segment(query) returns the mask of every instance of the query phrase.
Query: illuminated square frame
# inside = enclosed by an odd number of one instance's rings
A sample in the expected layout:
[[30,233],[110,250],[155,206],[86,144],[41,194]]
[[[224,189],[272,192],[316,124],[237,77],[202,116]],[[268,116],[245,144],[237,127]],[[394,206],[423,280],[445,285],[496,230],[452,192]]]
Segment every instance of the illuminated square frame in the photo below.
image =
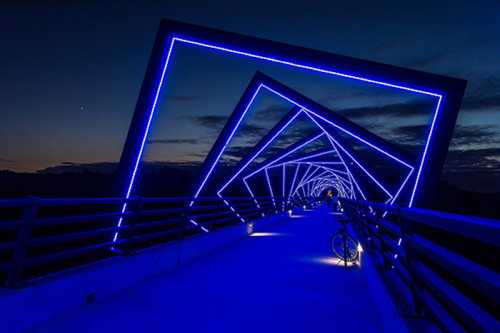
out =
[[[303,174],[300,181],[296,183],[297,173],[295,171],[292,182],[289,187],[288,196],[286,190],[283,189],[282,194],[283,192],[284,197],[288,197],[288,202],[290,197],[298,191],[299,187],[303,186],[306,183],[315,181],[319,179],[327,179],[322,175],[329,174],[334,177],[341,182],[346,186],[352,191],[353,185],[348,173],[347,172],[332,168],[323,166],[320,162],[304,162],[290,161],[283,163],[274,165],[266,168],[267,169],[278,168],[291,165],[295,165],[297,171],[301,165],[310,165],[316,168],[313,172],[307,173],[307,172]],[[344,173],[350,178],[348,179],[344,178],[344,175],[340,176],[339,173]],[[354,191],[350,197],[350,198],[355,199],[356,197]],[[317,170],[321,170],[319,175],[313,175],[313,173],[319,171]]]
[[[229,117],[227,124],[234,124],[229,130],[229,138],[224,133],[223,129],[216,141],[224,144],[214,144],[212,148],[204,162],[199,183],[189,206],[193,205],[202,190],[206,184],[219,160],[252,106],[255,99],[262,90],[266,90],[292,104],[293,108],[284,115],[261,139],[238,163],[235,167],[235,172],[224,180],[216,193],[230,210],[243,222],[245,221],[224,197],[222,193],[229,185],[237,179],[250,164],[296,120],[300,114],[305,114],[318,129],[314,133],[305,137],[281,151],[256,169],[243,175],[243,183],[258,208],[261,208],[246,179],[264,170],[269,192],[274,197],[267,170],[271,166],[282,160],[294,152],[326,135],[330,143],[352,178],[363,199],[367,199],[342,156],[356,164],[389,198],[384,202],[393,204],[413,173],[415,169],[405,152],[382,138],[325,107],[297,91],[261,72],[257,71],[241,96],[252,96],[240,100]],[[396,193],[392,194],[363,166],[353,149],[339,136],[325,129],[325,124],[331,125],[360,142],[367,145],[402,165],[410,171],[400,186]],[[216,156],[215,160],[209,156]]]
[[[114,190],[115,194],[128,199],[133,191],[139,166],[163,84],[165,80],[170,58],[176,43],[208,48],[223,53],[244,56],[273,63],[278,63],[291,68],[351,79],[373,84],[435,97],[437,100],[425,146],[419,162],[416,180],[414,185],[409,206],[427,207],[431,205],[433,197],[445,159],[466,85],[465,80],[384,64],[286,44],[171,20],[162,20],[160,25],[149,61],[132,120],[123,149],[117,172]],[[226,123],[222,133],[228,132]],[[122,206],[122,212],[126,211],[127,205]],[[207,159],[217,157],[208,155]],[[121,226],[121,218],[117,226]],[[222,144],[216,141],[215,145]],[[118,232],[114,238],[115,242]]]

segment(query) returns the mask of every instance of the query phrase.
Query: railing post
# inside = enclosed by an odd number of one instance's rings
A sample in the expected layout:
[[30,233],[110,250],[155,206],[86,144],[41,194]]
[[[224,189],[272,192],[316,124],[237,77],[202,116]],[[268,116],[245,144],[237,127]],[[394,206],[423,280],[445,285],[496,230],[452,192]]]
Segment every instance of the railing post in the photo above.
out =
[[133,214],[132,216],[126,225],[128,229],[126,238],[127,242],[125,245],[125,255],[130,255],[133,251],[132,247],[133,245],[134,233],[136,230],[136,225],[140,222],[143,206],[144,200],[143,202],[143,197],[137,196],[133,200],[132,210]]
[[140,217],[140,213],[142,209],[142,197],[134,197],[128,199],[128,208],[126,212],[127,217],[122,215],[123,221],[121,230],[121,235],[123,235],[119,238],[123,241],[117,245],[113,246],[112,250],[114,254],[122,256],[126,256],[132,254],[132,243],[135,226]]
[[[189,226],[193,224],[191,220],[192,211],[194,206],[184,205],[182,210],[181,213],[181,219],[180,228],[177,234],[178,240],[181,241],[185,239],[189,230]],[[229,209],[228,207],[223,204],[221,204],[220,209]],[[210,205],[212,201],[208,201],[206,204]],[[204,209],[202,212],[205,211]]]
[[372,233],[373,238],[377,240],[377,246],[379,249],[383,264],[383,268],[387,271],[391,269],[392,263],[386,258],[385,253],[389,249],[385,242],[384,243],[383,237],[380,226],[380,220],[381,218],[379,210],[378,212],[378,207],[374,206],[371,210],[369,208],[369,212],[373,217],[374,225],[375,229]]
[[401,240],[405,254],[405,258],[407,269],[409,273],[410,285],[410,291],[411,291],[414,308],[414,315],[418,317],[423,317],[423,305],[420,299],[419,295],[419,291],[422,287],[421,283],[415,270],[413,264],[418,260],[417,255],[413,249],[411,242],[411,236],[413,233],[413,227],[410,222],[402,217],[401,211],[400,207],[397,207],[396,212],[397,220],[401,230]]
[[9,288],[14,288],[18,286],[21,278],[29,246],[29,242],[32,232],[32,227],[36,218],[38,210],[38,198],[32,196],[23,208],[23,214],[21,223],[17,230],[16,244],[12,255],[10,267],[7,277],[6,286]]
[[[371,232],[369,228],[370,219],[369,215],[370,213],[366,206],[364,206],[356,202],[356,212],[359,216],[358,228],[360,232],[361,236],[365,237],[366,246],[371,248],[372,247]],[[359,212],[361,211],[362,213]]]

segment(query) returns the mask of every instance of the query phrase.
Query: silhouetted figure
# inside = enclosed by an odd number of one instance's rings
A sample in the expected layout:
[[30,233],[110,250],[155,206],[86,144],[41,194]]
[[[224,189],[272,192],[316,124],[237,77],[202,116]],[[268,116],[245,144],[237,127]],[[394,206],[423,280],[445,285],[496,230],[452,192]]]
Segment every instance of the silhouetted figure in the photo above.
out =
[[327,207],[330,208],[332,207],[332,203],[333,193],[331,190],[328,190],[326,194],[326,197]]
[[340,206],[340,205],[337,195],[333,195],[332,199],[333,211],[334,212],[338,212],[340,209],[339,210]]

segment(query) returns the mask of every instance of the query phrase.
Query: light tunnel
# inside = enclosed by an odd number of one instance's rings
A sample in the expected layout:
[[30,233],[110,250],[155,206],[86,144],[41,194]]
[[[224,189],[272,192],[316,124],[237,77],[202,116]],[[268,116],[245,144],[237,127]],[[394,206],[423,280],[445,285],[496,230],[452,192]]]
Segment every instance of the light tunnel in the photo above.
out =
[[[263,90],[269,91],[290,103],[290,110],[255,146],[233,169],[233,173],[224,178],[216,184],[211,183],[210,177],[225,149],[231,140],[225,140],[226,144],[218,154],[219,158],[213,161],[206,159],[204,169],[209,171],[195,192],[191,205],[196,205],[196,198],[209,186],[224,203],[242,222],[246,222],[244,214],[231,204],[231,197],[252,196],[257,208],[262,208],[258,197],[272,197],[274,212],[285,211],[297,206],[309,205],[327,188],[335,189],[339,196],[350,198],[394,203],[403,191],[415,169],[404,152],[382,138],[340,116],[261,72],[257,72],[251,81],[243,95],[252,96],[247,103],[238,105],[232,115],[238,115],[241,109],[248,111],[257,95]],[[402,176],[390,186],[360,158],[355,150],[339,133],[350,137],[375,153],[393,162],[396,168],[403,170]],[[259,163],[254,162],[270,151],[271,145],[302,115],[314,126],[315,132],[300,139],[296,142],[265,158]],[[318,140],[323,140],[328,144],[317,148]],[[244,112],[236,123],[241,124],[246,112]],[[231,132],[233,137],[238,128],[236,126]],[[218,138],[219,143],[226,138]],[[307,152],[302,151],[307,148]]]
[[[343,117],[312,99],[258,71],[254,75],[205,159],[199,179],[188,203],[189,208],[198,205],[200,197],[215,196],[242,221],[246,222],[244,212],[230,203],[235,196],[253,197],[255,207],[262,207],[262,197],[271,197],[273,201],[272,209],[275,213],[307,202],[308,198],[319,195],[326,187],[334,188],[340,196],[361,200],[371,200],[404,206],[426,206],[431,202],[444,161],[465,87],[464,81],[443,76],[300,47],[170,20],[163,20],[160,26],[119,164],[115,187],[116,194],[127,199],[134,196],[146,143],[151,131],[161,94],[168,79],[174,53],[179,46],[201,49],[223,56],[249,59],[258,64],[269,63],[290,71],[301,71],[326,77],[333,77],[425,97],[432,101],[432,111],[422,151],[418,156],[410,156],[395,145]],[[253,148],[231,171],[221,177],[213,177],[218,163],[251,109],[255,98],[263,91],[269,92],[289,103],[290,110]],[[315,127],[316,133],[305,133],[302,139],[269,155],[269,148],[291,124],[304,117]],[[374,162],[360,156],[359,146],[388,165],[392,177],[389,181],[375,166]],[[121,214],[126,213],[128,208],[126,202],[121,208]],[[114,235],[113,241],[117,240],[119,232]],[[318,148],[318,141],[322,141],[322,148]],[[118,227],[124,221],[120,217]]]

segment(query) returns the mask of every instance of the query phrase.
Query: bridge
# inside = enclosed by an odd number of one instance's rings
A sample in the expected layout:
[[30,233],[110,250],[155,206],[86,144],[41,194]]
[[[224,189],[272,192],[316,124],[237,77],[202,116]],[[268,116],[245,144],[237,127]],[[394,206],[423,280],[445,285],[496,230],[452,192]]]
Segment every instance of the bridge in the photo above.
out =
[[[116,174],[115,196],[104,198],[24,198],[0,200],[0,331],[5,332],[83,332],[118,331],[227,332],[322,332],[333,331],[376,332],[499,332],[500,278],[498,260],[500,241],[500,221],[423,209],[431,206],[465,87],[463,80],[307,49],[173,21],[162,20]],[[180,46],[205,50],[220,55],[242,57],[257,64],[254,72],[202,165],[193,191],[185,196],[156,197],[139,195],[140,170],[157,106],[176,52]],[[261,70],[262,63],[331,78],[341,79],[407,94],[406,98],[421,98],[432,111],[422,144],[409,149],[369,130]],[[223,159],[259,96],[265,92],[289,106],[286,113],[239,159]],[[285,132],[298,123],[300,137],[287,137]]]
[[[2,212],[17,213],[21,220],[2,221],[0,225],[3,237],[0,249],[4,254],[0,267],[5,288],[0,290],[1,327],[4,332],[82,332],[118,329],[122,331],[196,331],[243,332],[285,330],[294,332],[344,330],[359,332],[466,332],[497,332],[499,327],[497,315],[500,282],[497,263],[500,229],[498,221],[468,217],[414,208],[402,208],[381,203],[341,199],[342,213],[320,201],[298,202],[284,210],[276,210],[288,197],[258,197],[261,208],[255,208],[254,198],[230,198],[235,208],[244,208],[246,216],[257,216],[252,222],[243,225],[218,198],[200,198],[204,205],[189,207],[190,198],[134,198],[72,199],[30,199],[0,201]],[[359,258],[354,262],[343,261],[332,250],[331,238],[337,233],[342,219],[349,221],[349,232],[359,243]],[[128,223],[120,227],[121,237],[114,243],[110,236],[119,228],[111,223],[122,214],[116,208],[126,201],[134,208],[124,214]]]

